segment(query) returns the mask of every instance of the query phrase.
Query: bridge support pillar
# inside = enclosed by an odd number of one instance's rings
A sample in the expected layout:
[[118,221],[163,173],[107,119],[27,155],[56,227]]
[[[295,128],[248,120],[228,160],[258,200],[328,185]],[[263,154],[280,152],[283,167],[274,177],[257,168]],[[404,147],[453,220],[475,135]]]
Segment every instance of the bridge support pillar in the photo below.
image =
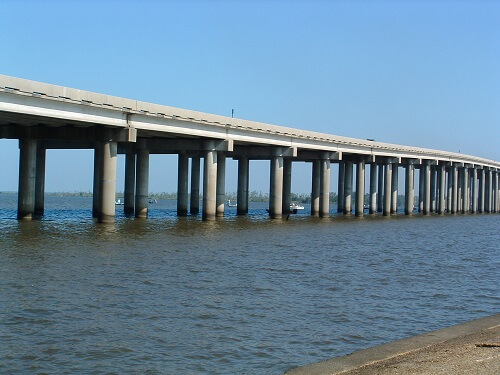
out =
[[383,215],[386,216],[390,216],[391,214],[391,199],[392,195],[391,191],[392,187],[392,164],[388,163],[387,162],[384,166],[384,194]]
[[384,169],[383,164],[379,164],[377,165],[378,169],[378,186],[377,207],[377,212],[383,212],[384,196]]
[[446,209],[447,213],[451,213],[452,201],[453,188],[452,187],[452,173],[450,168],[446,168],[447,180],[447,186],[446,205]]
[[463,176],[462,197],[462,203],[463,201],[462,209],[462,213],[468,213],[470,209],[469,206],[470,202],[469,201],[469,172],[467,167],[466,167],[464,168],[463,169]]
[[345,205],[345,162],[341,161],[339,163],[338,188],[338,193],[337,200],[338,198],[337,212],[340,213],[344,213]]
[[93,200],[92,213],[92,217],[97,219],[100,214],[100,193],[101,177],[100,179],[101,174],[102,154],[101,142],[97,141],[95,145],[94,152],[94,159],[93,182]]
[[438,168],[439,190],[438,208],[439,206],[438,214],[443,215],[445,211],[446,205],[445,195],[446,189],[446,173],[445,166],[443,165],[439,165]]
[[191,158],[191,185],[190,208],[190,215],[199,215],[200,189],[200,156],[196,156]]
[[452,182],[452,198],[451,211],[452,215],[457,213],[458,203],[458,191],[457,187],[458,183],[458,171],[456,166],[452,166],[450,170],[451,174]]
[[178,168],[177,201],[177,215],[182,217],[187,216],[188,212],[188,202],[189,198],[188,193],[188,183],[189,163],[189,159],[187,155],[180,153],[178,156]]
[[33,139],[21,139],[19,142],[20,153],[19,172],[18,199],[18,207],[17,218],[20,220],[30,220],[33,218],[35,205],[35,191],[36,167],[37,141]]
[[498,171],[494,171],[492,174],[493,178],[493,211],[494,213],[498,213],[498,201],[499,197],[498,182]]
[[244,215],[248,214],[249,175],[249,162],[248,158],[244,157],[238,160],[238,179],[237,202],[237,215]]
[[471,207],[471,213],[477,213],[478,209],[477,179],[477,169],[472,167],[471,172],[471,198],[472,202]]
[[413,215],[414,197],[414,164],[407,164],[405,167],[406,171],[405,176],[405,215]]
[[101,223],[114,222],[115,212],[116,182],[117,145],[117,141],[105,141],[100,143],[102,151],[101,152],[102,157],[101,162],[100,202],[100,210],[98,220]]
[[423,210],[424,215],[428,215],[430,214],[431,204],[431,175],[430,166],[427,162],[423,166],[424,189],[424,212]]
[[127,216],[134,215],[135,207],[134,203],[135,199],[136,169],[136,157],[135,153],[130,152],[125,155],[125,169],[124,200],[124,214]]
[[423,213],[424,207],[424,199],[425,191],[424,187],[425,183],[425,179],[424,174],[425,176],[424,166],[422,163],[419,167],[419,188],[418,207],[418,211],[419,213]]
[[283,191],[283,157],[279,151],[276,151],[280,154],[275,156],[271,157],[270,174],[270,191],[269,212],[271,219],[278,219],[282,217]]
[[371,162],[370,167],[370,192],[369,213],[374,215],[377,211],[377,164]]
[[39,217],[44,215],[44,205],[45,183],[45,176],[46,154],[46,150],[39,144],[37,148],[36,163],[36,169],[35,192],[35,201],[34,214]]
[[463,168],[459,167],[458,168],[458,173],[457,200],[457,213],[462,213],[463,207],[463,183],[464,185],[463,178]]
[[348,215],[352,214],[352,194],[353,172],[353,161],[345,161],[345,173],[344,196],[344,215]]
[[430,212],[437,212],[437,205],[436,198],[437,194],[436,192],[437,188],[436,179],[436,170],[435,166],[430,166]]
[[358,161],[356,165],[356,200],[355,215],[358,217],[362,217],[364,213],[365,186],[365,161]]
[[319,216],[320,200],[320,160],[314,160],[312,163],[312,181],[311,204],[311,216]]
[[203,205],[202,216],[203,220],[214,220],[216,216],[216,202],[217,180],[218,158],[217,151],[215,151],[215,142],[210,140],[207,144],[208,149],[205,153],[204,162],[203,192]]
[[216,217],[223,217],[225,210],[225,181],[226,161],[226,157],[224,153],[218,151],[217,158],[217,181],[216,186]]
[[479,214],[484,212],[485,192],[485,173],[484,169],[480,169],[478,172],[478,210]]
[[398,200],[398,163],[393,163],[392,168],[392,174],[391,195],[391,214],[397,214]]
[[491,212],[491,206],[492,186],[492,174],[490,168],[485,171],[485,210],[486,214]]
[[283,163],[283,190],[282,213],[284,215],[290,215],[291,194],[291,190],[292,168],[292,161],[288,158],[284,158]]
[[320,194],[319,203],[320,209],[319,213],[320,217],[328,217],[330,213],[330,185],[331,167],[331,163],[329,158],[325,158],[320,161]]
[[145,149],[140,149],[137,154],[136,177],[136,185],[135,208],[135,218],[146,218],[148,214],[149,177],[149,150]]

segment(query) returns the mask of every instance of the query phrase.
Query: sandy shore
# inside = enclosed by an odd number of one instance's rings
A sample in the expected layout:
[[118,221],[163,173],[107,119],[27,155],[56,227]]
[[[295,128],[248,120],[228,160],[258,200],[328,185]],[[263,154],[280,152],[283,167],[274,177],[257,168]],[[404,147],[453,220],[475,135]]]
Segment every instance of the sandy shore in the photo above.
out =
[[500,314],[491,316],[440,330],[363,350],[344,356],[293,369],[287,370],[286,375],[315,374],[377,375],[414,374],[500,374]]

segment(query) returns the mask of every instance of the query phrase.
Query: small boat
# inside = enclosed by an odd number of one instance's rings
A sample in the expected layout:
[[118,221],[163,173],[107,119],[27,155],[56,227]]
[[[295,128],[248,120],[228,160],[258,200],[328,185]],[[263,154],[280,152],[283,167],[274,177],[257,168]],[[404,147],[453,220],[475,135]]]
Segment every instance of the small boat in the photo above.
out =
[[149,198],[148,203],[152,204],[157,203],[157,199],[153,198]]
[[228,200],[227,205],[229,207],[237,207],[237,203],[235,203],[230,200]]
[[117,199],[116,201],[115,199],[115,205],[124,205],[124,203],[125,202],[121,201],[121,199]]
[[295,202],[292,202],[290,205],[290,213],[297,214],[298,211],[300,210],[304,210],[304,206],[301,205]]

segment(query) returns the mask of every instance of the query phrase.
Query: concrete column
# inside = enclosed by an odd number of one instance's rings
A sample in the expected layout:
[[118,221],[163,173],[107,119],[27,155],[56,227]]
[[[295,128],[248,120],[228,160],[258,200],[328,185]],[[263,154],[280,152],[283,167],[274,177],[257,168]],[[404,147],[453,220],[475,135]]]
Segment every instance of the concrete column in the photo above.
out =
[[494,171],[493,173],[492,171],[493,185],[493,210],[491,210],[495,213],[498,213],[498,201],[499,197],[498,184],[498,171]]
[[436,170],[435,166],[430,166],[430,212],[437,212],[436,195],[437,186],[436,181]]
[[185,154],[178,154],[178,173],[177,196],[177,216],[187,216],[188,212],[188,202],[189,198],[188,191],[188,183],[189,161],[189,157]]
[[391,212],[391,200],[392,196],[391,192],[392,188],[392,164],[388,163],[384,165],[384,194],[383,215],[386,216],[390,216]]
[[452,187],[452,173],[450,168],[446,168],[447,180],[447,188],[446,205],[447,205],[446,209],[447,213],[451,213],[452,203],[453,188]]
[[382,164],[377,164],[378,170],[378,185],[377,208],[377,212],[381,212],[383,211],[384,197],[384,168]]
[[340,161],[339,164],[338,186],[338,203],[337,212],[340,213],[344,213],[345,205],[345,162]]
[[320,209],[319,213],[320,217],[328,217],[330,212],[330,186],[331,164],[329,159],[325,158],[320,161],[320,196],[319,203]]
[[364,213],[365,186],[365,161],[358,161],[356,165],[356,199],[355,216],[362,217]]
[[459,167],[457,173],[458,173],[458,177],[457,183],[458,181],[457,190],[457,213],[461,213],[462,211],[462,205],[463,201],[462,198],[463,178],[462,167]]
[[45,175],[46,153],[46,149],[38,145],[37,149],[36,162],[36,168],[35,191],[35,203],[34,212],[35,216],[42,216],[44,213],[44,204],[45,182]]
[[100,145],[100,142],[96,142],[94,150],[94,162],[93,185],[93,195],[92,218],[98,218],[100,214],[100,192],[101,176],[102,154],[102,149]]
[[208,151],[205,152],[204,163],[203,193],[203,207],[202,214],[203,220],[214,220],[216,216],[216,200],[217,180],[218,158],[217,152],[214,150],[215,146],[214,140],[207,143]]
[[438,211],[440,215],[443,215],[445,211],[446,207],[445,193],[446,189],[446,170],[444,165],[440,165],[438,166],[439,170],[438,169],[439,173],[438,172],[439,180],[439,198],[438,203],[439,211]]
[[377,166],[375,163],[371,163],[373,164],[370,164],[370,194],[369,213],[374,215],[377,211]]
[[478,210],[479,214],[484,212],[485,192],[485,176],[484,169],[480,169],[479,171],[478,169]]
[[345,161],[345,168],[344,201],[344,214],[350,215],[352,212],[352,194],[353,172],[353,162],[349,161]]
[[462,200],[463,204],[462,209],[462,213],[468,213],[469,211],[469,178],[468,169],[466,166],[463,170],[463,179],[462,196]]
[[424,164],[423,166],[424,188],[424,208],[423,212],[425,216],[430,214],[431,204],[431,176],[430,165],[428,164]]
[[414,199],[414,164],[407,164],[405,167],[406,171],[405,178],[405,215],[413,215]]
[[477,179],[477,170],[476,168],[472,168],[471,173],[472,174],[471,181],[471,196],[472,202],[471,209],[471,213],[477,213],[478,209]]
[[392,174],[391,195],[391,214],[393,214],[397,213],[398,199],[398,163],[394,163],[392,169]]
[[319,216],[320,204],[320,160],[314,160],[312,164],[312,182],[311,205],[311,216]]
[[102,223],[114,222],[115,210],[116,186],[116,174],[117,152],[117,142],[113,141],[105,141],[101,143],[102,153],[101,173],[100,194],[100,211],[98,221]]
[[216,204],[216,217],[223,217],[225,209],[225,174],[226,158],[224,153],[218,151],[217,160],[217,171]]
[[30,220],[33,218],[35,205],[35,191],[36,169],[37,141],[33,139],[21,139],[19,142],[20,153],[19,172],[18,199],[18,209],[17,218],[20,220]]
[[282,195],[283,191],[283,158],[280,154],[280,156],[274,156],[271,158],[270,179],[270,194],[269,209],[270,217],[274,219],[282,217],[282,209],[283,199]]
[[491,200],[492,194],[492,174],[490,169],[489,169],[485,171],[485,178],[486,176],[485,183],[485,210],[486,214],[491,212],[492,198]]
[[199,200],[200,192],[200,157],[196,156],[191,158],[191,184],[190,207],[190,215],[197,215],[199,212],[199,206],[200,198]]
[[149,150],[142,149],[137,152],[136,177],[136,185],[135,208],[135,218],[146,218],[148,214],[149,176]]
[[451,212],[452,214],[456,214],[458,209],[458,171],[456,166],[452,166],[450,170],[452,179],[452,199]]
[[425,183],[425,169],[423,164],[419,166],[419,191],[418,208],[418,212],[421,213],[424,211],[424,205],[425,187],[424,189]]
[[282,212],[283,215],[290,215],[291,191],[292,169],[292,162],[290,158],[285,158],[283,162],[283,189]]
[[136,162],[136,157],[135,153],[127,153],[125,161],[125,175],[124,198],[124,211],[125,215],[129,216],[134,214],[135,204],[135,184]]
[[248,158],[244,157],[238,160],[238,180],[237,203],[237,215],[244,215],[248,214],[248,205],[249,183],[249,162]]

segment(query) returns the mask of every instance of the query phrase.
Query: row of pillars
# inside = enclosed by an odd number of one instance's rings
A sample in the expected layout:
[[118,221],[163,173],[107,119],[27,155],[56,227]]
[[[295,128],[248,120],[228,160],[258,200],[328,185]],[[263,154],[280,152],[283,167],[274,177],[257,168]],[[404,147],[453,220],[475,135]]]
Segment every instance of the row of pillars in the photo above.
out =
[[[437,213],[499,212],[499,173],[491,168],[480,169],[467,165],[432,165],[432,161],[425,161],[421,164],[405,163],[405,214],[410,215],[414,212],[414,173],[416,168],[420,168],[418,210],[424,214]],[[204,157],[202,215],[204,220],[211,220],[224,215],[225,199],[225,153],[216,150],[215,141],[208,141],[203,152],[194,156],[181,152],[178,157],[177,215],[182,216],[199,214],[200,178],[200,158]],[[28,219],[44,215],[45,149],[32,139],[21,139],[20,144],[20,162],[18,208],[18,219]],[[94,158],[93,215],[99,222],[114,222],[115,211],[117,141],[96,141]],[[148,216],[149,149],[145,148],[126,155],[125,164],[124,213],[141,219]],[[381,212],[386,216],[396,213],[398,204],[398,177],[399,163],[390,160],[383,163],[370,163],[369,214]],[[365,160],[345,160],[339,161],[338,190],[338,212],[348,215],[353,212],[353,179],[355,175],[355,191],[354,210],[356,216],[363,216],[365,207]],[[284,157],[282,148],[276,148],[270,162],[270,180],[269,213],[272,218],[279,218],[290,213],[292,158]],[[312,161],[311,215],[325,217],[330,216],[330,186],[331,164],[328,153],[323,153],[319,159]],[[237,215],[248,214],[249,172],[249,158],[241,157],[238,162]],[[189,195],[188,179],[190,158],[191,162],[191,187]]]

